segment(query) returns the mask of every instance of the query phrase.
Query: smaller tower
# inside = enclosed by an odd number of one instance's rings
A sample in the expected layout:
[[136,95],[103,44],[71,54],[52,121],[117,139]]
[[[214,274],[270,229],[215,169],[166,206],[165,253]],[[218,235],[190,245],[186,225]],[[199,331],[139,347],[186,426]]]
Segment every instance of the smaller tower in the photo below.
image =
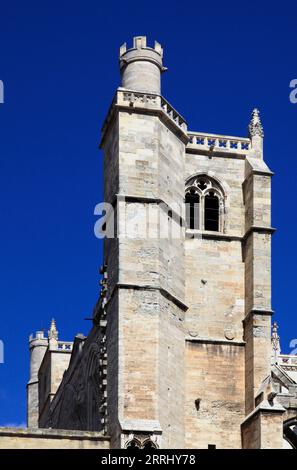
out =
[[37,331],[36,336],[30,335],[29,341],[30,357],[30,377],[29,381],[27,385],[27,426],[32,428],[33,427],[38,427],[39,409],[39,403],[38,390],[39,386],[38,381],[38,372],[42,361],[46,351],[48,347],[48,339],[44,335],[44,331]]
[[149,92],[159,94],[161,93],[161,73],[167,70],[163,65],[162,61],[163,57],[163,50],[160,44],[155,41],[154,48],[147,47],[146,37],[144,36],[133,37],[133,48],[127,49],[126,43],[123,44],[120,49],[120,69],[122,81],[121,86],[126,89],[143,92]]

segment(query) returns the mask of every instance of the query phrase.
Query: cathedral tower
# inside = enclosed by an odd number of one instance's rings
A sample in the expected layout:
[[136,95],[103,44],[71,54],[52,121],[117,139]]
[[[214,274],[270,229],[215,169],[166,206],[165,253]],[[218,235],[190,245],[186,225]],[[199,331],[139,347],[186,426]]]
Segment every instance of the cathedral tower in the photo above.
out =
[[[185,146],[188,141],[184,119],[160,96],[160,77],[163,70],[163,50],[157,42],[153,48],[146,46],[146,37],[135,37],[132,50],[123,45],[120,50],[120,65],[123,85],[118,89],[103,129],[101,146],[104,152],[105,184],[105,201],[111,203],[117,210],[117,238],[105,240],[105,260],[108,272],[107,322],[107,407],[109,432],[116,446],[124,446],[134,438],[141,442],[151,439],[152,445],[162,445],[166,447],[182,446],[184,433],[184,338],[183,325],[186,308],[185,299],[184,217],[184,183],[183,179]],[[167,222],[182,234],[169,242],[167,237],[159,237],[159,231]]]
[[[148,46],[144,36],[134,38],[132,49],[124,44],[120,49],[121,86],[117,89],[102,129],[101,147],[104,155],[105,214],[101,226],[105,235],[102,289],[93,313],[93,326],[87,338],[78,334],[71,346],[58,341],[55,325],[50,329],[48,350],[44,356],[47,340],[39,336],[31,341],[31,374],[28,390],[29,404],[29,422],[36,423],[36,391],[41,382],[39,426],[63,429],[101,431],[113,448],[139,447],[182,448],[281,448],[283,444],[283,428],[291,436],[292,415],[284,415],[289,408],[296,412],[297,383],[286,373],[292,371],[291,359],[276,352],[271,366],[271,244],[271,172],[263,160],[263,131],[259,111],[253,110],[246,138],[188,130],[185,120],[161,94],[161,75],[164,71],[162,46],[156,42],[153,48]],[[282,424],[289,417],[289,424]]]
[[[108,272],[107,321],[107,404],[108,428],[115,446],[125,446],[135,438],[139,446],[148,437],[157,445],[164,447],[241,447],[241,423],[255,407],[255,399],[262,382],[270,373],[270,318],[272,314],[270,300],[270,240],[273,230],[270,224],[270,179],[272,174],[263,161],[263,131],[258,111],[254,109],[247,138],[187,131],[185,119],[161,96],[161,74],[164,70],[162,47],[156,42],[153,49],[147,46],[145,37],[135,37],[131,50],[124,44],[120,49],[121,86],[117,91],[103,128],[101,147],[104,152],[105,184],[105,201],[113,205],[117,217],[116,237],[105,240],[105,260]],[[226,423],[236,431],[227,434]],[[168,222],[175,235],[167,234]]]

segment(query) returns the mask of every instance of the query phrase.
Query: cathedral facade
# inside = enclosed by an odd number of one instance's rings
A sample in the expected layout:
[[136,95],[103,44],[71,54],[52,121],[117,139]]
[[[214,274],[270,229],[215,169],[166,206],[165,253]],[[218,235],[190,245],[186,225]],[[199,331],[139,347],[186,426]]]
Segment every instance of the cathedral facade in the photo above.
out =
[[[161,76],[164,70],[162,45],[147,46],[146,37],[134,37],[132,49],[124,44],[120,49],[121,86],[117,89],[103,126],[100,146],[104,154],[105,214],[101,232],[105,235],[100,297],[93,311],[93,326],[88,336],[77,335],[72,343],[60,341],[56,325],[53,320],[46,338],[42,331],[30,338],[31,367],[28,387],[28,429],[13,439],[31,442],[41,442],[52,433],[62,436],[61,447],[69,432],[69,442],[91,440],[98,448],[228,448],[288,448],[297,446],[297,356],[281,355],[276,323],[272,329],[271,282],[271,183],[272,173],[263,158],[263,130],[258,109],[253,110],[246,138],[190,131],[184,118],[161,94]],[[14,431],[1,429],[0,444]]]

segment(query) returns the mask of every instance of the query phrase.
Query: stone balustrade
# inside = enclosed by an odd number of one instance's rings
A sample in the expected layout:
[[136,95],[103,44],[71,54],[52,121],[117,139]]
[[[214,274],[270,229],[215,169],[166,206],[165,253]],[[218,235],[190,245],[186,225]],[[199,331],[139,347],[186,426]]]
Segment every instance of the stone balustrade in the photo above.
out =
[[115,103],[119,105],[122,104],[127,105],[127,101],[130,106],[145,107],[151,107],[156,108],[162,110],[185,134],[187,131],[187,125],[185,120],[170,104],[167,100],[160,95],[152,93],[147,93],[129,90],[119,89],[117,92]]
[[102,136],[103,136],[112,116],[114,109],[121,106],[136,108],[159,110],[165,114],[167,118],[180,128],[182,132],[188,136],[189,140],[187,145],[187,149],[207,151],[212,151],[224,153],[231,153],[243,155],[248,154],[251,147],[251,142],[250,138],[223,135],[198,132],[187,131],[187,124],[184,118],[172,107],[168,101],[159,94],[136,91],[119,88],[116,93],[111,105],[104,125],[102,129]]
[[251,142],[249,138],[245,138],[232,136],[226,136],[217,134],[213,134],[198,132],[188,132],[189,140],[190,138],[187,148],[199,149],[208,151],[210,150],[229,153],[233,153],[246,155],[249,151],[251,147]]
[[285,366],[289,366],[296,369],[297,371],[297,356],[295,355],[284,355],[282,354],[278,356],[278,361],[277,359],[278,365]]
[[72,342],[58,341],[58,344],[57,349],[60,350],[65,351],[69,352],[67,351],[72,351],[73,345],[73,343]]
[[186,132],[187,130],[187,126],[186,122],[178,112],[161,96],[160,95],[161,107],[166,114],[184,131]]

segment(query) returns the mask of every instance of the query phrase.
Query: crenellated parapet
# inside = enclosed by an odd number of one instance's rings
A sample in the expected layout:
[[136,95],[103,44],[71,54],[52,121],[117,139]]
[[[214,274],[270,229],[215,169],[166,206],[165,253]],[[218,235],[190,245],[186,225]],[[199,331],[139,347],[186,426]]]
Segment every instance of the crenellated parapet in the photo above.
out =
[[[59,340],[56,325],[52,320],[47,339],[41,332],[30,343],[33,355],[39,362],[37,373],[41,392],[41,425],[52,428],[98,431],[110,436],[111,448],[241,448],[263,448],[282,447],[284,419],[297,417],[297,357],[281,353],[276,323],[271,336],[271,236],[275,230],[271,227],[271,172],[263,159],[263,128],[258,109],[253,110],[246,137],[188,130],[186,119],[162,96],[163,50],[158,42],[149,48],[145,36],[136,36],[131,47],[121,45],[119,57],[121,79],[103,125],[100,146],[104,155],[104,200],[114,207],[114,236],[105,238],[100,295],[91,318],[93,325],[87,337],[79,334],[72,343]],[[38,355],[46,349],[43,359]],[[165,233],[165,226],[172,228]]]

